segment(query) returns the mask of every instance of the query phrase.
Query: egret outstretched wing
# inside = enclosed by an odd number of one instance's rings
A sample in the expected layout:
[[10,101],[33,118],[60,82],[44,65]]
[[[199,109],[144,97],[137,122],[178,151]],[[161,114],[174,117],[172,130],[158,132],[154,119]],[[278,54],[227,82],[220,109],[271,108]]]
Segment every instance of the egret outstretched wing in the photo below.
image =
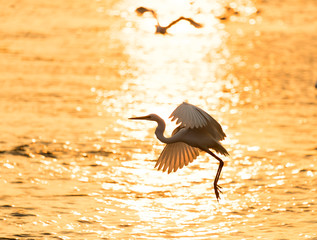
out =
[[196,22],[190,18],[180,17],[178,19],[172,22],[167,26],[166,25],[166,29],[167,29],[179,22],[179,21],[184,20],[188,21],[190,24],[197,28],[201,28],[203,25],[199,23]]
[[180,126],[193,129],[196,128],[205,128],[205,130],[209,132],[216,140],[223,140],[226,136],[226,135],[222,129],[221,125],[212,117],[206,112],[200,108],[188,103],[184,102],[178,106],[172,113],[170,117],[174,121],[175,119],[177,124],[181,123],[181,125]]
[[159,25],[158,19],[157,15],[155,11],[151,9],[143,7],[140,7],[136,9],[135,12],[140,16],[144,14],[146,12],[150,12],[156,20],[158,25]]
[[163,170],[164,173],[168,168],[168,173],[172,172],[172,171],[176,172],[178,168],[181,169],[184,165],[186,166],[196,158],[199,154],[199,149],[182,142],[177,142],[175,143],[167,144],[160,155],[156,163],[155,167],[158,167],[158,170]]

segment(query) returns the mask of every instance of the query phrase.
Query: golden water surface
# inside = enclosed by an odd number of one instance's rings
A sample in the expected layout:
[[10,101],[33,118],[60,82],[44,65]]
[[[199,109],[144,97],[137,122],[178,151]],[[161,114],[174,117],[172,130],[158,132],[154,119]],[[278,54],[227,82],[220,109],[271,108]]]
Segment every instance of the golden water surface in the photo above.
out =
[[[0,31],[0,117],[0,239],[317,239],[317,90],[314,86],[317,79],[317,2],[313,0],[258,1],[244,0],[145,1],[71,0],[67,1],[13,0],[2,3]],[[168,116],[184,100],[204,109],[220,122],[228,136],[223,144],[231,155],[223,158],[225,164],[219,183],[224,191],[218,204],[213,191],[213,182],[219,162],[202,153],[194,162],[175,173],[167,174],[154,170],[155,161],[164,147],[154,136],[154,122],[130,121],[129,117],[155,113],[163,117],[168,123],[166,135],[170,134],[176,124],[169,121]],[[149,12],[139,17],[134,10],[141,6],[156,10],[161,25],[165,26],[180,16],[189,17],[202,24],[203,28],[195,28],[185,20],[168,29],[167,35],[155,34],[156,21]]]

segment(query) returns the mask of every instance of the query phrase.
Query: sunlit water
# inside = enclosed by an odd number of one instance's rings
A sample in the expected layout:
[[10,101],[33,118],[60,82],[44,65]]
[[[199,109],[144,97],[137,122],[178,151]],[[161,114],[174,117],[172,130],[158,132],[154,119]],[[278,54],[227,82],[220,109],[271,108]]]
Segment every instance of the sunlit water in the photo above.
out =
[[[82,1],[56,1],[49,6],[34,0],[27,3],[13,2],[4,6],[5,20],[0,28],[2,36],[0,43],[2,89],[0,107],[2,116],[0,150],[0,237],[12,239],[174,239],[317,239],[316,187],[317,181],[317,120],[315,79],[317,51],[316,15],[317,5],[313,0],[302,3],[290,0],[283,3],[269,1],[256,4],[250,1],[141,1],[121,1],[115,4],[102,0],[89,3]],[[155,123],[130,121],[128,117],[154,113],[161,115],[168,123],[167,136],[176,125],[168,120],[169,115],[183,100],[198,105],[207,111],[221,123],[229,137],[223,142],[231,157],[223,157],[225,164],[219,183],[223,188],[220,203],[216,201],[212,185],[219,163],[204,153],[187,167],[169,175],[155,170],[155,160],[164,146],[154,136]],[[155,9],[163,26],[181,16],[190,17],[205,26],[199,30],[184,21],[169,29],[167,36],[155,34],[155,20],[148,13],[138,17],[134,11],[139,5]],[[225,13],[228,5],[240,14]]]

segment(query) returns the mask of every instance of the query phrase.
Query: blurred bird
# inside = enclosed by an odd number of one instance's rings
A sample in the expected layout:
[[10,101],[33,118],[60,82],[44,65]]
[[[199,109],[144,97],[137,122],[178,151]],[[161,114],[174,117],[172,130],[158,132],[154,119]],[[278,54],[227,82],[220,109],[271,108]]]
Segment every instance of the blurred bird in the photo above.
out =
[[176,20],[172,22],[168,25],[164,27],[160,25],[156,12],[154,10],[145,8],[144,7],[140,7],[135,10],[138,15],[140,16],[144,14],[146,12],[150,12],[156,20],[157,22],[156,29],[156,33],[162,34],[166,34],[168,29],[177,23],[182,20],[186,20],[187,21],[192,25],[197,28],[201,28],[203,25],[199,23],[196,22],[190,18],[180,17]]
[[219,19],[223,21],[230,19],[230,17],[234,15],[239,16],[240,14],[240,13],[229,6],[226,6],[224,10],[224,11],[223,15],[216,17]]
[[151,114],[146,116],[128,118],[132,120],[143,120],[156,121],[158,125],[155,131],[157,138],[162,142],[167,144],[160,155],[156,163],[155,167],[164,172],[168,169],[168,173],[181,169],[184,165],[187,166],[189,162],[192,162],[199,154],[199,150],[205,151],[219,161],[219,165],[214,182],[214,189],[217,200],[219,201],[221,191],[218,182],[224,163],[225,162],[208,149],[212,149],[221,154],[226,156],[229,155],[226,149],[221,144],[219,141],[223,140],[226,136],[220,124],[216,120],[203,110],[200,108],[185,102],[183,102],[171,114],[172,121],[176,120],[176,123],[180,125],[174,130],[171,137],[167,139],[164,135],[165,127],[165,121],[155,114]]
[[[232,16],[234,16],[238,17],[242,15],[246,15],[242,13],[244,12],[238,12],[240,11],[236,10],[229,6],[225,6],[224,10],[223,8],[223,13],[222,15],[218,15],[216,12],[215,16],[220,20],[223,21],[230,20]],[[250,17],[254,17],[260,14],[261,12],[261,10],[260,9],[256,9],[258,10],[252,14],[249,14],[246,16]]]

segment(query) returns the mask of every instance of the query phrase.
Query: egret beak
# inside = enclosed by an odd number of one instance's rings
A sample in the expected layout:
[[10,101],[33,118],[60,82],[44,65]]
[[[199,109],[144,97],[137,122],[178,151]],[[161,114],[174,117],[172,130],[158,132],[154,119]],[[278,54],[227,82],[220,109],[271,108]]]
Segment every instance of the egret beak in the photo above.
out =
[[149,115],[146,116],[136,117],[129,118],[129,120],[148,120],[149,119]]

